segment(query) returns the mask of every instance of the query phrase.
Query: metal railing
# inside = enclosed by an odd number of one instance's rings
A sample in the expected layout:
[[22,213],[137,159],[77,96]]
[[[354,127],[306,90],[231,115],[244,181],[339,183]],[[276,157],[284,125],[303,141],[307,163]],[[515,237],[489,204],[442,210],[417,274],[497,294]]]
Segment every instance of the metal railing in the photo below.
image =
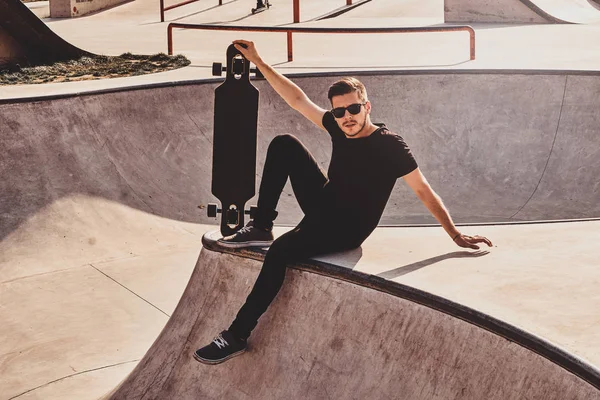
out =
[[394,27],[382,28],[321,28],[299,27],[270,27],[248,26],[213,25],[199,24],[170,23],[167,28],[168,52],[169,56],[173,54],[173,29],[214,30],[225,31],[250,32],[285,32],[287,35],[287,53],[289,62],[293,61],[293,52],[292,33],[321,33],[332,34],[337,33],[352,34],[385,33],[409,33],[432,32],[445,32],[468,31],[470,39],[470,60],[475,60],[475,32],[473,28],[469,26],[425,27],[395,28]]
[[[161,22],[164,22],[164,15],[165,11],[166,11],[179,7],[192,3],[196,2],[201,0],[189,0],[179,3],[166,7],[164,5],[164,0],[160,0],[160,14]],[[222,0],[218,0],[218,5],[222,5]]]
[[[164,22],[164,15],[165,11],[171,10],[188,4],[196,2],[201,0],[189,0],[169,6],[165,7],[164,4],[164,0],[160,0],[160,14],[161,22]],[[293,0],[293,22],[296,23],[300,22],[300,0]],[[352,1],[354,0],[346,0],[346,6],[349,6],[353,4]],[[222,5],[222,0],[218,0],[218,5]]]
[[[293,3],[293,22],[295,23],[299,23],[300,21],[300,0],[294,0]],[[346,6],[348,6],[352,5],[352,0],[346,0]]]

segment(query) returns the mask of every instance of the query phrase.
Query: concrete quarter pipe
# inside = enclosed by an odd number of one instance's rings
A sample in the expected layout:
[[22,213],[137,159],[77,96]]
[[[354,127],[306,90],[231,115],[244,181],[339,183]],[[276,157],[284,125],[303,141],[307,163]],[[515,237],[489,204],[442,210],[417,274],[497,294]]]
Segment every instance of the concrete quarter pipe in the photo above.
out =
[[90,54],[68,43],[57,35],[32,12],[19,0],[0,0],[0,68],[5,65],[18,64],[22,66],[33,65],[78,58]]
[[[432,186],[440,195],[458,223],[512,222],[600,217],[600,150],[596,144],[600,129],[600,80],[597,73],[557,73],[505,72],[480,74],[466,71],[448,74],[438,72],[363,74],[355,73],[365,83],[374,106],[373,117],[404,137]],[[76,194],[101,197],[164,217],[194,223],[215,223],[197,208],[215,200],[210,191],[214,81],[195,84],[61,98],[50,101],[33,101],[0,105],[1,152],[6,156],[0,166],[0,174],[10,178],[0,181],[0,238],[6,236],[39,210],[57,199]],[[331,147],[330,140],[288,108],[266,83],[258,81],[256,85],[261,90],[257,173],[261,174],[268,143],[279,133],[293,133],[307,145],[322,166],[326,169]],[[436,223],[406,186],[398,184],[395,188],[380,223],[387,225]],[[293,78],[310,97],[326,105],[325,88],[340,75]],[[289,187],[281,198],[279,224],[296,224],[302,215]],[[479,194],[467,204],[464,197]]]
[[[526,398],[552,400],[571,398],[580,400],[597,399],[600,394],[600,374],[596,369],[525,333],[477,312],[415,289],[333,265],[314,261],[297,265],[288,271],[287,281],[277,299],[259,323],[248,353],[217,366],[206,366],[194,360],[191,353],[201,344],[208,341],[232,319],[237,305],[243,302],[259,270],[264,252],[240,251],[225,255],[209,234],[203,238],[204,248],[181,301],[162,333],[132,374],[107,399],[351,399],[492,399],[505,400]],[[523,346],[529,346],[557,362],[553,362]]]
[[[192,359],[191,353],[229,323],[258,272],[258,253],[223,254],[206,240],[193,277],[168,325],[133,374],[114,393],[114,398],[233,398],[278,398],[300,396],[311,398],[365,398],[372,393],[380,398],[447,399],[514,398],[550,398],[555,393],[567,393],[578,399],[598,398],[596,370],[529,336],[524,348],[510,335],[472,321],[468,308],[453,314],[438,301],[435,306],[413,297],[416,291],[377,279],[315,263],[289,272],[289,278],[272,311],[262,319],[247,355],[208,370]],[[431,72],[362,74],[374,106],[374,120],[384,122],[407,140],[433,187],[438,191],[459,222],[520,221],[600,217],[600,151],[596,143],[599,132],[600,82],[598,73],[498,71]],[[213,97],[215,81],[0,104],[0,149],[2,153],[0,191],[0,237],[7,237],[42,209],[60,199],[84,196],[104,199],[171,220],[211,223],[197,207],[213,200],[209,190]],[[259,125],[259,173],[267,145],[275,134],[290,132],[300,137],[323,165],[330,153],[330,140],[289,109],[264,82],[256,82],[261,90]],[[397,185],[382,222],[388,224],[429,223],[427,210],[401,185]],[[294,76],[294,80],[318,103],[326,105],[325,88],[339,76]],[[295,223],[301,215],[288,189],[281,200],[281,223]],[[14,279],[18,271],[7,271],[6,279]],[[469,203],[463,198],[478,193]]]
[[445,22],[475,22],[498,23],[563,23],[594,24],[600,22],[600,10],[587,0],[444,0]]

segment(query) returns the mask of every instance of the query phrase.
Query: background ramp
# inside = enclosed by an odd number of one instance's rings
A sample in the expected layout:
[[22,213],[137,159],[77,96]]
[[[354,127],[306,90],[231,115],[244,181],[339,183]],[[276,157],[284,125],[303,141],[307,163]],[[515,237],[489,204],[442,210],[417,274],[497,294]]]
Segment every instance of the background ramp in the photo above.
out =
[[[457,223],[528,221],[600,217],[600,185],[596,177],[600,174],[600,150],[596,144],[600,129],[600,75],[595,73],[508,71],[487,72],[459,71],[451,73],[430,71],[409,73],[355,73],[368,88],[374,122],[385,122],[389,128],[404,137],[432,186],[444,200]],[[62,98],[0,105],[0,151],[4,156],[0,171],[4,178],[0,183],[0,239],[7,236],[40,210],[58,200],[73,195],[99,197],[166,218],[193,223],[215,223],[201,208],[216,200],[210,191],[214,89],[219,82],[210,81]],[[257,173],[262,174],[264,159],[270,141],[279,134],[292,133],[304,142],[323,168],[328,168],[332,140],[293,110],[263,81],[254,81],[261,92],[259,123]],[[406,185],[399,183],[395,187],[380,223],[387,225],[436,223],[434,219]],[[327,107],[326,88],[343,75],[293,76],[294,81],[318,104]],[[303,217],[289,184],[280,200],[278,224],[295,224]]]
[[[220,365],[206,366],[192,359],[193,351],[209,342],[217,332],[227,327],[245,298],[260,268],[261,254],[242,251],[237,254],[223,254],[207,236],[191,279],[175,312],[150,350],[132,373],[107,399],[277,399],[313,398],[356,399],[372,398],[417,399],[555,399],[576,398],[581,400],[598,398],[599,389],[577,375],[599,384],[597,370],[563,354],[557,349],[532,336],[472,310],[405,286],[328,264],[314,262],[294,266],[288,272],[286,283],[271,307],[261,320],[249,342],[249,352]],[[515,342],[524,343],[545,353],[571,370],[566,369]],[[499,331],[511,339],[499,336]]]
[[70,44],[58,36],[19,0],[0,0],[0,67],[10,64],[19,64],[23,66],[36,65],[78,58],[88,53]]
[[560,23],[593,24],[600,22],[600,10],[587,0],[444,0],[445,22],[478,22],[501,23]]
[[[198,255],[198,230],[190,225],[205,222],[214,223],[201,208],[214,200],[209,187],[212,148],[213,92],[219,81],[163,85],[110,92],[0,103],[0,176],[0,279],[23,298],[40,300],[36,278],[21,284],[24,277],[73,277],[70,282],[89,273],[105,276],[87,265],[100,263],[113,273],[133,264],[147,267],[146,260],[192,268]],[[599,193],[600,153],[596,140],[600,131],[600,84],[599,73],[514,71],[421,71],[394,73],[356,73],[368,88],[375,122],[384,122],[407,140],[434,189],[440,194],[457,222],[526,221],[600,217]],[[566,287],[594,288],[593,271],[598,259],[584,245],[594,243],[594,224],[570,225],[507,227],[505,247],[522,247],[497,259],[501,267],[494,273],[513,277],[517,293],[536,292],[536,309],[515,297],[504,303],[505,289],[499,285],[490,302],[520,309],[519,324],[551,339],[592,360],[599,360],[592,322],[578,329],[585,315],[577,308],[585,295],[567,304],[543,308],[537,287],[554,300],[549,287],[563,294]],[[140,315],[126,311],[122,315],[134,315],[147,343],[137,332],[128,337],[136,345],[96,343],[105,357],[83,357],[76,345],[63,352],[60,347],[43,346],[53,379],[45,379],[39,352],[19,350],[40,345],[36,338],[22,332],[50,332],[56,343],[74,340],[69,329],[31,329],[31,315],[53,315],[46,311],[18,313],[3,354],[12,359],[5,373],[12,396],[72,373],[72,366],[81,372],[140,358],[167,320],[163,313],[153,322],[156,332],[146,327],[145,305]],[[294,133],[304,142],[325,169],[331,152],[331,139],[287,106],[264,81],[255,81],[261,92],[257,172],[261,173],[268,144],[277,134]],[[397,184],[381,224],[433,223],[433,218],[405,184]],[[326,88],[341,75],[306,75],[292,77],[317,104],[327,107]],[[281,198],[279,223],[295,224],[302,216],[289,185]],[[224,300],[200,296],[198,302],[227,302],[226,312],[236,311],[253,279],[248,278]],[[230,321],[231,313],[198,334],[190,348],[203,344]],[[565,250],[578,252],[574,258],[549,250],[557,237],[570,244]],[[562,265],[552,274],[544,262],[550,253],[552,262]],[[551,311],[537,323],[527,316],[539,314],[539,309]],[[412,264],[441,254],[435,253],[405,261]],[[513,273],[516,263],[527,269],[528,275]],[[192,262],[175,257],[182,247]],[[518,235],[525,235],[533,246],[526,249]],[[152,297],[161,297],[166,289],[148,291]],[[69,271],[53,274],[68,267],[81,267],[83,272]],[[543,278],[529,285],[526,281],[537,273]],[[427,234],[421,241],[437,247]],[[111,317],[112,325],[123,326],[120,319]],[[71,307],[75,322],[82,314]],[[47,279],[52,294],[58,286]],[[22,378],[21,370],[29,371],[26,383]],[[336,326],[322,335],[335,335]],[[92,310],[94,296],[86,296]],[[99,394],[115,386],[111,381]],[[156,259],[158,251],[165,254],[161,261]],[[470,305],[476,308],[482,304],[479,299]],[[55,300],[35,304],[60,304]],[[578,310],[575,319],[568,307]],[[80,294],[87,287],[75,285]],[[570,323],[577,328],[562,329]],[[60,293],[73,293],[70,287]],[[226,288],[234,279],[221,284]],[[553,279],[555,286],[545,284]]]

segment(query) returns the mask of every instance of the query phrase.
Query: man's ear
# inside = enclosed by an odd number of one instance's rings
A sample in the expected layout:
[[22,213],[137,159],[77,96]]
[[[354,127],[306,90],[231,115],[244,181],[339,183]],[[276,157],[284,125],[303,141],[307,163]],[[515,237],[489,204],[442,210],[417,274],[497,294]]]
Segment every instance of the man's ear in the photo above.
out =
[[364,106],[366,111],[367,111],[367,114],[370,114],[371,110],[371,105],[370,101],[366,101]]

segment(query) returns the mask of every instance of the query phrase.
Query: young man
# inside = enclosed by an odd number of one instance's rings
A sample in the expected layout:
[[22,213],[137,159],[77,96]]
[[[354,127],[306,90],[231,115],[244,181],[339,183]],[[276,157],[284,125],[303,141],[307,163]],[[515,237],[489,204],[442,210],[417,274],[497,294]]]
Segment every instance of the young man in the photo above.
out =
[[[370,119],[371,107],[364,85],[354,78],[345,78],[331,85],[328,95],[333,108],[328,111],[314,104],[299,87],[264,62],[251,41],[238,40],[233,42],[243,55],[257,66],[274,89],[289,105],[330,135],[333,146],[332,157],[327,176],[320,168],[309,152],[293,135],[277,136],[269,146],[260,187],[256,218],[235,234],[220,240],[221,245],[233,248],[270,245],[260,273],[251,292],[230,327],[217,336],[211,343],[195,352],[194,356],[198,361],[209,364],[217,364],[245,351],[247,339],[283,284],[287,262],[323,254],[358,248],[377,226],[397,178],[402,177],[458,246],[479,250],[477,243],[493,244],[485,237],[463,235],[456,228],[440,197],[434,192],[421,172],[407,145],[400,136],[390,132],[383,124],[373,124]],[[272,229],[279,197],[288,178],[305,216],[297,227],[273,241]]]

